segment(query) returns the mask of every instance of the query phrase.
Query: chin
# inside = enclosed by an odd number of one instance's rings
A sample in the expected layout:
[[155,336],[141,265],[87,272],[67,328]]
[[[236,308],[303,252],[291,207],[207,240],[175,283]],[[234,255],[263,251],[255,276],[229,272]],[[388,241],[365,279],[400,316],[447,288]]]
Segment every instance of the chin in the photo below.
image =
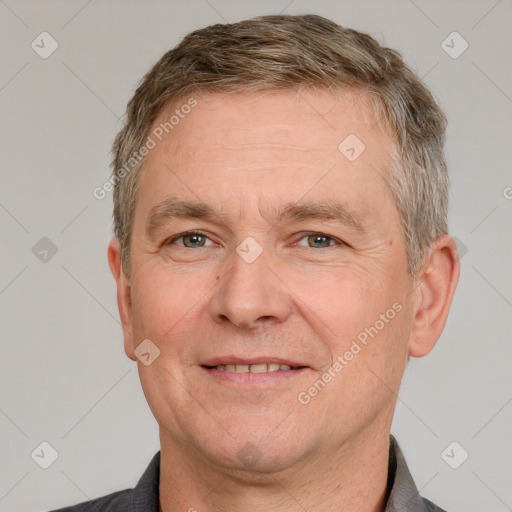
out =
[[[196,437],[196,448],[214,465],[222,467],[227,470],[240,470],[240,475],[264,473],[276,473],[297,465],[299,461],[315,450],[319,444],[299,433],[288,425],[288,430],[279,432],[274,425],[270,429],[268,421],[265,428],[245,423],[236,429],[229,429],[231,435],[224,433],[220,439],[208,437],[206,432]],[[198,445],[197,440],[202,440]]]
[[287,469],[296,465],[298,455],[300,451],[297,446],[283,449],[283,447],[269,446],[264,447],[260,445],[255,444],[248,440],[244,442],[241,446],[233,446],[226,452],[220,453],[216,452],[208,454],[210,459],[213,463],[231,471],[235,470],[241,479],[260,479],[270,473],[277,473]]

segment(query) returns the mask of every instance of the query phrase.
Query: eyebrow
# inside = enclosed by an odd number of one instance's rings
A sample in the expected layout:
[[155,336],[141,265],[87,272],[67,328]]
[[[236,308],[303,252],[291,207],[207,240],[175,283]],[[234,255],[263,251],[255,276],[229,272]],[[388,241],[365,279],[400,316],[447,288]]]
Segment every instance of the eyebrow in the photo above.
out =
[[[366,231],[362,216],[341,202],[329,200],[319,202],[303,201],[295,203],[289,203],[281,209],[273,208],[274,216],[277,222],[300,220],[334,220],[362,233]],[[146,233],[150,239],[153,239],[158,229],[167,222],[174,219],[204,219],[218,224],[227,225],[226,215],[216,210],[212,205],[199,201],[182,200],[173,196],[169,196],[151,209],[146,224]]]

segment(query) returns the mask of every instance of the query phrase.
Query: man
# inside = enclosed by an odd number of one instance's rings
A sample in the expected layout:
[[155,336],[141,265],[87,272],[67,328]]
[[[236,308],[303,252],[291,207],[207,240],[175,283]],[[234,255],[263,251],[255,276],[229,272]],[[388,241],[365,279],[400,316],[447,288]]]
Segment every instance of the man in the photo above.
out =
[[143,390],[160,428],[161,448],[135,488],[64,510],[89,511],[342,511],[359,512],[438,511],[442,509],[420,497],[390,429],[400,383],[408,357],[422,357],[431,351],[443,330],[459,274],[456,248],[447,231],[448,176],[443,151],[446,120],[430,93],[394,51],[381,46],[369,36],[340,26],[317,15],[267,16],[234,24],[212,26],[189,34],[178,47],[166,53],[145,77],[129,103],[125,126],[115,140],[113,169],[115,237],[108,247],[108,260],[116,282],[126,355],[137,362]]

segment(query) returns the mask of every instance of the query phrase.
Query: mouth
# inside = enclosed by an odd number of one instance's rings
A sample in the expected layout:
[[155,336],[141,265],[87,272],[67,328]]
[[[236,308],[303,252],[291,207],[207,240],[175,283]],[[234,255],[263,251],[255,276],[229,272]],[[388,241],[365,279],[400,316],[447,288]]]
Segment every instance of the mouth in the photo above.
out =
[[299,376],[311,368],[309,366],[293,361],[285,359],[277,359],[273,357],[260,357],[248,359],[243,359],[233,356],[220,358],[211,359],[200,365],[207,373],[211,377],[220,383],[228,384],[239,388],[267,386],[286,381]]
[[216,365],[201,365],[208,370],[214,370],[236,373],[263,373],[281,371],[288,371],[299,370],[308,367],[304,366],[295,366],[271,362],[257,362],[259,363],[247,364],[238,364],[232,363]]

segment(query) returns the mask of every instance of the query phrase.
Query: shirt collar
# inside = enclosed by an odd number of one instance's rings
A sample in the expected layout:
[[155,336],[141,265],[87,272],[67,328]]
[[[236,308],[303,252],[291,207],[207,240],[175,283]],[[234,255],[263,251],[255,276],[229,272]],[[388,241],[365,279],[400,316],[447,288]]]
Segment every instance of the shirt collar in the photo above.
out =
[[149,465],[141,477],[135,488],[133,489],[130,509],[130,512],[159,512],[159,492],[160,470],[160,450],[154,456]]
[[390,442],[389,462],[388,471],[388,500],[384,512],[402,512],[406,511],[417,512],[428,512],[427,503],[420,495],[409,470],[407,464],[395,438],[391,435]]

